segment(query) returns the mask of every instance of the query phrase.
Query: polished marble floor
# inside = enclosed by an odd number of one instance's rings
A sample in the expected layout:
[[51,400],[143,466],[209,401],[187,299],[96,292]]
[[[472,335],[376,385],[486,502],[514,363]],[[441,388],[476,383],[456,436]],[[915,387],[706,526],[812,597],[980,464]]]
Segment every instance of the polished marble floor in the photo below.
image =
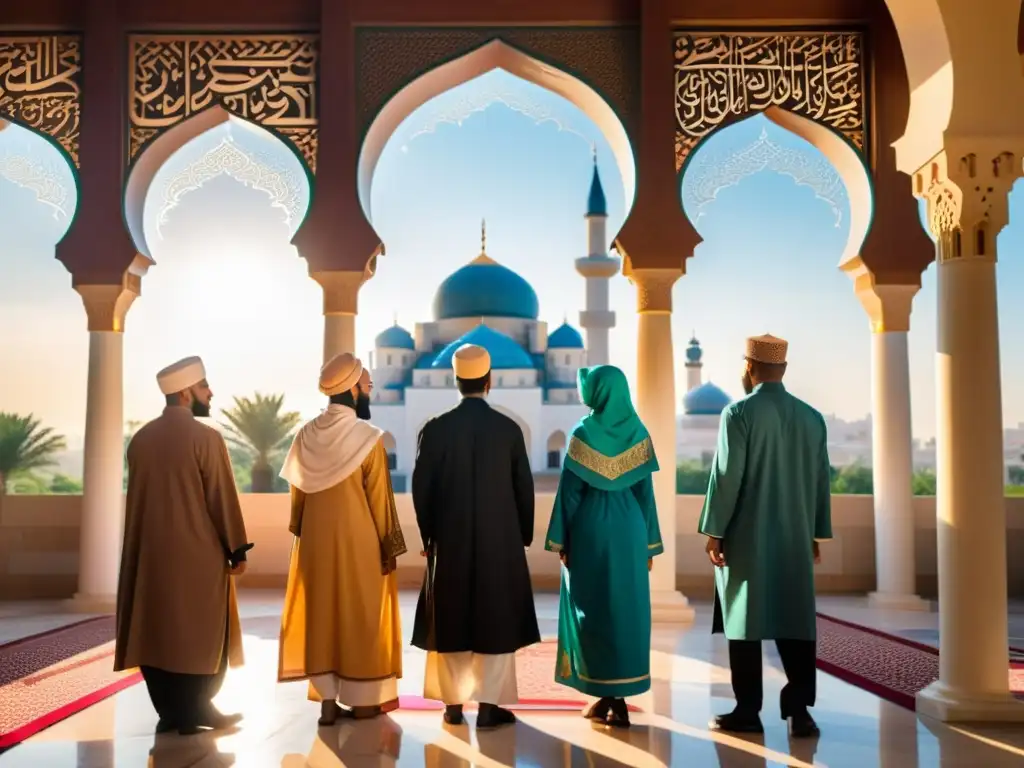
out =
[[[281,596],[269,593],[247,593],[242,604],[248,664],[230,674],[217,703],[222,710],[246,712],[242,727],[233,733],[186,737],[152,734],[156,719],[143,686],[135,686],[0,755],[0,768],[110,768],[211,768],[230,765],[248,768],[360,768],[372,766],[434,766],[442,768],[525,766],[564,768],[579,766],[720,766],[724,768],[758,768],[768,765],[903,768],[1024,766],[1024,728],[952,728],[924,720],[825,674],[819,674],[819,700],[814,712],[823,734],[816,742],[791,742],[777,713],[777,695],[784,681],[779,661],[769,644],[765,653],[766,735],[760,740],[708,733],[708,717],[732,707],[725,643],[709,635],[710,606],[699,604],[696,624],[682,629],[655,628],[652,653],[653,690],[634,702],[643,709],[628,732],[610,732],[594,727],[576,714],[522,714],[515,728],[477,734],[472,726],[445,728],[436,712],[399,712],[378,720],[317,729],[318,706],[307,701],[303,684],[276,685],[276,638]],[[855,598],[822,598],[819,610],[925,641],[936,633],[937,615],[874,611]],[[81,617],[61,615],[53,604],[0,605],[0,642],[41,631]],[[425,656],[413,648],[407,652],[402,693],[419,694]],[[538,611],[545,636],[555,632],[557,597],[539,596]],[[1011,613],[1011,635],[1024,638],[1024,612],[1016,605]],[[402,595],[406,633],[411,629],[415,595]]]

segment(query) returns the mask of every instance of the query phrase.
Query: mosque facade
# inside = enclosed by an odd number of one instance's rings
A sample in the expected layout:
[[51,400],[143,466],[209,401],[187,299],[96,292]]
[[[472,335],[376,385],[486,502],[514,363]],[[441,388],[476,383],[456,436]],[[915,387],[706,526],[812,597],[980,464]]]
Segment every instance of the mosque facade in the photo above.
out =
[[428,419],[458,404],[452,361],[455,351],[465,343],[486,347],[492,362],[492,388],[488,399],[491,406],[516,421],[523,432],[534,473],[559,470],[571,428],[589,411],[579,400],[576,382],[578,368],[608,362],[608,335],[616,320],[608,305],[609,279],[618,272],[619,260],[608,255],[606,234],[607,204],[595,161],[585,218],[588,244],[587,255],[575,261],[577,270],[587,282],[586,307],[580,314],[580,324],[586,335],[566,321],[551,331],[541,319],[538,297],[528,281],[486,254],[486,228],[482,229],[480,255],[445,279],[435,292],[432,320],[416,323],[412,332],[396,324],[377,335],[370,363],[374,380],[373,421],[386,432],[385,439],[397,491],[404,489],[413,469],[417,434]]

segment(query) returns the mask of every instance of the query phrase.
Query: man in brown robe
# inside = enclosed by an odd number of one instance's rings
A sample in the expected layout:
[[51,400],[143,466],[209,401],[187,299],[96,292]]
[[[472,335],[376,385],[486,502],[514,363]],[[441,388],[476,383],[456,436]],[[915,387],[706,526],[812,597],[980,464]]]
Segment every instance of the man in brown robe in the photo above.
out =
[[332,725],[339,716],[373,717],[398,707],[397,681],[402,677],[401,625],[396,576],[396,558],[406,552],[391,484],[382,430],[369,422],[370,376],[356,357],[346,353],[331,359],[322,370],[318,389],[330,398],[328,408],[298,431],[280,473],[291,484],[292,510],[290,529],[294,536],[279,646],[279,681],[310,679],[309,700],[321,701],[320,725]]
[[125,525],[117,600],[115,672],[140,667],[159,719],[158,732],[176,730],[182,734],[196,733],[202,728],[225,728],[238,722],[242,716],[218,713],[211,702],[221,687],[228,664],[235,668],[243,663],[240,625],[233,576],[244,572],[249,548],[226,443],[217,431],[195,420],[209,415],[212,395],[201,359],[185,358],[160,372],[156,378],[167,403],[163,414],[137,431],[128,448],[128,482]]

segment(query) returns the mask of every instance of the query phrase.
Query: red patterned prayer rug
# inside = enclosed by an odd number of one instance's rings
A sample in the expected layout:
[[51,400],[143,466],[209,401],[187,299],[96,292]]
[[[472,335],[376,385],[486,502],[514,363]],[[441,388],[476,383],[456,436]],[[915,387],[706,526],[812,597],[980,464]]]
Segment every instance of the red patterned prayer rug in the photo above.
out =
[[140,681],[142,676],[136,671],[117,673],[112,671],[114,647],[115,617],[107,616],[85,620],[0,646],[0,751],[19,743],[42,730]]
[[[508,709],[520,711],[577,712],[587,707],[592,700],[572,689],[554,681],[557,653],[557,640],[544,640],[540,643],[520,650],[516,655],[516,667],[519,701]],[[416,711],[437,711],[445,709],[441,702],[429,700],[420,696],[402,695],[400,699],[400,709]],[[631,705],[629,709],[635,712],[642,711]],[[466,705],[467,710],[475,709],[475,705]]]
[[[817,667],[825,672],[907,709],[914,710],[916,694],[939,677],[939,653],[937,648],[880,631],[876,629],[833,618],[819,613],[817,617]],[[1024,698],[1024,663],[1008,661],[1009,690],[1019,698]],[[1008,659],[1011,651],[1019,653],[1016,649],[1008,649]]]

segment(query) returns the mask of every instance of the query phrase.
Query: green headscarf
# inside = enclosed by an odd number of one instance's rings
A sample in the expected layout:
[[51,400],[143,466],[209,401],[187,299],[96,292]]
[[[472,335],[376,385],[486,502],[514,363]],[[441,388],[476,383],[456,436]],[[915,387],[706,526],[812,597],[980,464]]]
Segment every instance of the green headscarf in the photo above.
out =
[[578,386],[582,402],[591,408],[591,413],[580,421],[573,430],[568,447],[564,467],[596,489],[610,491],[621,490],[631,486],[659,468],[648,432],[633,407],[626,377],[619,368],[608,364],[589,368],[581,368],[578,373]]

